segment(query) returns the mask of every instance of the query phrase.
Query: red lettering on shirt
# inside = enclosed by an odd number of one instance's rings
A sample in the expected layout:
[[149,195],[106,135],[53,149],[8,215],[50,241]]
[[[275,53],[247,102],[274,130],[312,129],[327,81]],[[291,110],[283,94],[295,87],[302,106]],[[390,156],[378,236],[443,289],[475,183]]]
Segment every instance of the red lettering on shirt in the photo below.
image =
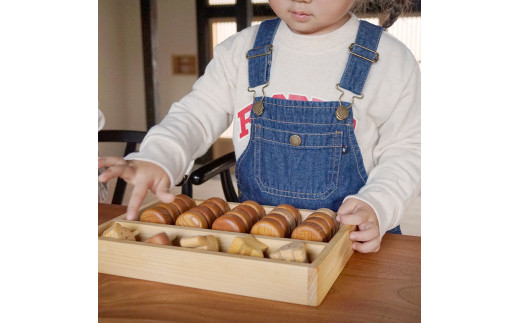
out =
[[309,101],[308,100],[306,96],[290,94],[289,96],[289,100],[305,101]]
[[240,127],[241,131],[240,130],[239,138],[243,138],[245,136],[249,134],[249,132],[246,126],[249,122],[250,124],[250,116],[246,117],[245,117],[247,113],[250,113],[252,107],[252,103],[250,105],[243,109],[239,111],[237,115],[239,119],[240,123]]

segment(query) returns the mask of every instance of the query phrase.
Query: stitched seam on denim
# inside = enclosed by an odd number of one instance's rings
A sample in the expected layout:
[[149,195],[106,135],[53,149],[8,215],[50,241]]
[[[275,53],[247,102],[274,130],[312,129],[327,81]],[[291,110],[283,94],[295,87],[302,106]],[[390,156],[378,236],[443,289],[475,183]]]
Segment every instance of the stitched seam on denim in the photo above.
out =
[[354,56],[349,54],[349,56],[347,62],[346,67],[343,74],[341,79],[340,80],[340,86],[348,90],[350,90],[347,88],[347,84],[344,84],[347,80],[348,75],[352,73],[351,72],[352,66],[348,64],[352,64],[351,59],[356,56]]
[[[251,126],[250,130],[251,132],[249,139],[248,144],[246,148],[240,157],[235,168],[235,172],[237,175],[240,174],[241,165],[243,161],[245,158],[246,154],[249,150],[250,148],[253,144],[251,139],[253,130]],[[237,178],[237,182],[240,182],[238,178],[238,175]],[[259,125],[255,125],[256,128]]]
[[320,135],[327,136],[334,135],[338,132],[336,131],[328,133],[302,133],[290,131],[279,130],[277,129],[264,126],[262,127],[265,129],[267,129],[278,132],[288,133],[302,135]]
[[[337,160],[336,179],[336,183],[334,191],[339,187],[339,172],[341,161],[341,153],[338,148],[337,150],[339,150],[337,152],[335,148],[334,154],[335,152],[335,156],[337,156],[334,160],[335,163]],[[336,146],[338,143],[339,140],[339,146],[341,146],[342,140],[342,134],[344,133],[336,131],[337,135],[338,134],[340,135],[336,137]]]
[[[361,93],[362,93],[365,83],[370,71],[371,67],[372,66],[368,67],[368,72],[363,73],[361,77],[362,77],[359,82],[356,82],[357,87],[355,88],[360,87],[358,92]],[[362,84],[361,85],[361,86],[358,85]],[[372,64],[371,62],[370,64]]]
[[[337,105],[333,106],[325,107],[318,107],[308,106],[281,104],[276,103],[272,102],[267,102],[266,105],[268,106],[270,105],[280,107],[293,108],[312,109],[329,109],[331,110],[337,108]],[[319,103],[321,103],[325,102],[325,103],[329,102],[333,103],[338,104],[338,101],[323,101]],[[350,102],[346,102],[342,101],[342,104],[347,104],[347,106],[351,104]],[[303,102],[314,102],[312,101],[300,101]],[[331,111],[332,114],[335,111]]]
[[[335,189],[332,185],[329,185],[329,188],[323,192],[319,193],[306,193],[291,191],[282,190],[271,187],[264,184],[261,180],[261,169],[259,164],[257,150],[260,155],[261,153],[261,145],[259,145],[257,149],[254,149],[255,163],[255,181],[262,192],[274,195],[281,196],[285,196],[295,198],[303,198],[295,195],[314,196],[325,196],[321,198],[305,198],[308,199],[324,199],[331,195],[337,189],[338,185],[337,185],[339,178],[339,171],[336,180],[336,185]],[[280,195],[272,192],[272,191],[290,193],[294,195]],[[337,151],[338,147],[334,146],[335,155],[339,155]],[[337,158],[334,158],[333,163],[334,161],[333,168]],[[261,129],[261,125],[257,125],[258,128]],[[260,134],[257,138],[262,139]],[[338,167],[339,169],[339,162]],[[324,194],[329,193],[326,195]],[[333,180],[330,181],[333,182]]]
[[264,70],[262,74],[264,81],[262,85],[267,83],[269,81],[268,78],[268,69],[267,71],[268,65],[268,59],[270,54],[263,58],[265,63]]
[[[293,196],[287,195],[279,195],[281,196],[289,196],[295,198],[301,198],[296,196],[294,195],[318,196],[322,196],[326,197],[330,196],[331,193],[337,189],[332,190],[332,187],[328,188],[327,190],[322,193],[306,193],[277,189],[266,185],[261,182],[260,181],[259,185],[262,192],[265,192],[270,194],[277,195],[275,192],[280,192],[293,194]],[[318,198],[310,198],[310,197],[307,199],[320,199]],[[265,190],[262,188],[266,188]],[[324,194],[329,193],[326,195]]]
[[[283,197],[287,197],[295,199],[308,200],[323,200],[328,198],[335,190],[332,191],[328,194],[324,196],[320,197],[313,198],[309,197],[305,197],[289,195],[278,194],[274,192],[271,192],[267,190],[263,190],[262,187],[263,186],[260,186],[260,190],[265,193],[276,196]],[[305,194],[303,193],[298,193],[301,194]]]
[[[364,184],[366,184],[366,182],[362,175],[361,175],[360,171],[358,158],[356,153],[356,149],[354,149],[354,145],[353,145],[351,133],[349,131],[348,135],[349,141],[353,151],[355,160],[356,162],[356,169],[360,177]],[[355,135],[352,130],[352,135],[355,136]],[[359,146],[358,147],[359,149]]]
[[298,122],[284,121],[280,121],[275,119],[271,119],[266,117],[262,117],[262,120],[265,120],[277,123],[287,124],[302,125],[307,125],[326,126],[347,126],[351,127],[352,125],[353,124],[347,123],[308,123]]
[[284,146],[291,146],[295,149],[315,148],[338,148],[342,146],[333,145],[331,146],[293,146],[293,145],[289,143],[285,143],[264,138],[260,137],[257,138],[260,139],[260,140],[277,144]]

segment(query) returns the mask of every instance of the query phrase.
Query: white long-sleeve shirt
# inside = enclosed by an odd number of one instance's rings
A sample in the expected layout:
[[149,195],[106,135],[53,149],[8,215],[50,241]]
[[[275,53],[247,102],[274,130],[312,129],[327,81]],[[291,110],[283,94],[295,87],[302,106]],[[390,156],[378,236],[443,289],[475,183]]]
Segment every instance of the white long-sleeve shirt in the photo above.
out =
[[[410,202],[418,195],[420,188],[420,70],[415,58],[405,45],[384,31],[378,47],[379,61],[373,65],[366,81],[362,99],[354,99],[353,112],[355,123],[355,133],[363,158],[365,168],[369,176],[366,184],[354,197],[364,201],[372,206],[379,220],[381,236],[388,230],[398,225]],[[172,184],[178,183],[193,164],[194,160],[204,154],[228,126],[233,122],[233,141],[237,160],[248,145],[250,127],[248,107],[252,104],[254,94],[248,91],[248,64],[246,53],[253,45],[259,26],[253,26],[233,35],[215,48],[214,57],[207,67],[205,73],[193,86],[193,91],[172,106],[167,116],[157,125],[151,128],[140,147],[140,152],[128,155],[126,159],[150,161],[160,166],[167,172]],[[351,18],[339,29],[324,35],[302,35],[293,33],[285,23],[281,22],[274,39],[270,83],[264,90],[266,96],[298,100],[337,101],[341,93],[336,89],[346,65],[349,45],[354,42],[359,24],[358,18],[351,13]],[[354,94],[346,90],[342,100],[350,102]],[[257,96],[262,94],[260,86],[255,89]]]

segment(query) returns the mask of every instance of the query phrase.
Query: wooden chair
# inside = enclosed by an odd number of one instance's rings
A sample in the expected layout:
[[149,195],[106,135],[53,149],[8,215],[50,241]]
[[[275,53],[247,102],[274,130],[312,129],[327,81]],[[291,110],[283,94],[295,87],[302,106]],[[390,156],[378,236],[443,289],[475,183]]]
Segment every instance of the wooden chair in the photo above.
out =
[[[124,154],[124,156],[137,151],[137,144],[140,144],[143,140],[146,134],[144,131],[122,130],[102,130],[98,132],[98,142],[117,142],[126,143]],[[122,203],[126,188],[126,182],[118,177],[111,204],[117,204],[121,205]],[[191,197],[192,197],[192,184],[188,179],[182,186],[182,193]]]
[[220,175],[222,188],[226,199],[229,202],[238,202],[238,196],[233,185],[230,169],[235,165],[236,161],[235,153],[231,152],[207,163],[192,172],[188,180],[188,182],[194,185],[200,185],[217,175]]

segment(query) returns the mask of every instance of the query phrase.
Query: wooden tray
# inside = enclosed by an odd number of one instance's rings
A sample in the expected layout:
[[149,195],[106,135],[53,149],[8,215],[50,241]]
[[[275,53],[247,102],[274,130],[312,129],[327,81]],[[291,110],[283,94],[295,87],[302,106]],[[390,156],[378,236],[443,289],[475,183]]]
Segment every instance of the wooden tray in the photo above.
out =
[[[353,253],[352,244],[349,238],[349,232],[353,230],[354,226],[342,226],[329,243],[321,242],[303,241],[310,263],[304,264],[272,259],[230,254],[226,252],[235,237],[249,234],[237,233],[207,229],[190,228],[178,226],[125,220],[125,213],[98,226],[98,272],[103,273],[215,291],[305,305],[318,306],[326,295]],[[203,235],[213,235],[218,239],[221,252],[216,252],[172,246],[159,245],[135,241],[127,241],[101,237],[102,232],[114,223],[118,223],[132,230],[138,229],[140,233],[140,240],[144,240],[160,232],[164,232],[169,235],[176,235],[177,239],[188,236]],[[275,250],[284,245],[296,241],[292,239],[254,235],[255,238],[268,246],[270,250]],[[310,215],[312,210],[300,210],[303,219]],[[263,206],[267,213],[275,207]],[[141,212],[155,203],[142,206]],[[229,203],[231,209],[238,203]],[[197,205],[204,201],[195,201]]]

